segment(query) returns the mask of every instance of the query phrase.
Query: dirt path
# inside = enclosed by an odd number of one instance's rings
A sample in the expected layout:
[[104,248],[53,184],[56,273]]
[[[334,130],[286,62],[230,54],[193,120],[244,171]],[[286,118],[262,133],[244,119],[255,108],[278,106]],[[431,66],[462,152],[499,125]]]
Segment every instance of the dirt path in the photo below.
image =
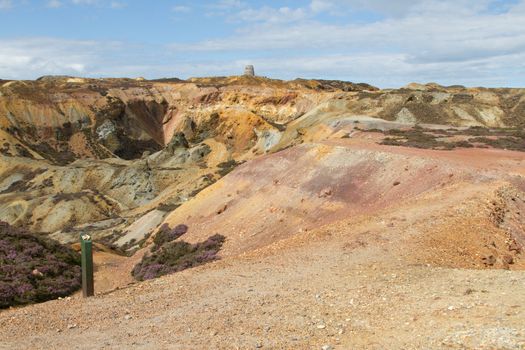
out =
[[[7,349],[53,349],[57,348],[102,349],[142,348],[147,349],[376,349],[523,349],[525,345],[525,273],[521,261],[513,266],[514,271],[447,268],[439,257],[452,249],[443,244],[452,234],[441,236],[436,229],[455,223],[456,217],[473,218],[468,224],[482,223],[486,215],[480,208],[491,196],[484,197],[472,188],[467,191],[434,193],[420,199],[430,204],[424,207],[416,200],[372,217],[354,218],[310,232],[305,232],[243,256],[231,257],[209,265],[151,281],[134,285],[84,301],[78,296],[0,313],[0,347]],[[474,225],[466,234],[456,228],[469,245],[476,238],[482,242],[466,255],[448,255],[446,259],[467,259],[481,253],[485,247]],[[463,260],[448,260],[453,265]],[[435,247],[428,247],[430,237]],[[434,254],[419,254],[428,250]]]
[[371,262],[385,252],[381,250],[364,249],[357,253],[347,253],[338,242],[322,242],[305,251],[291,252],[284,258],[269,257],[261,261],[246,260],[241,263],[224,261],[217,264],[146,283],[88,300],[77,299],[56,301],[0,314],[2,347],[8,349],[41,349],[64,348],[92,349],[149,348],[184,349],[252,349],[256,348],[283,349],[318,349],[327,344],[337,349],[432,348],[497,348],[520,349],[525,345],[525,292],[525,273],[514,271],[481,271],[401,266],[383,261]]

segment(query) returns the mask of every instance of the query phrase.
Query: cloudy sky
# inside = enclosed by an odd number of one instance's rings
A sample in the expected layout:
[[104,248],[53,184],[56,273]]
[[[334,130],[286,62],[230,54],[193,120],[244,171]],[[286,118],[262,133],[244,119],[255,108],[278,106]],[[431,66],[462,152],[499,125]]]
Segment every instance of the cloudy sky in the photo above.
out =
[[0,0],[0,79],[30,79],[49,74],[101,77],[108,76],[144,77],[148,78],[232,75],[241,73],[245,64],[254,64],[258,74],[274,78],[291,79],[298,77],[336,79],[370,83],[380,87],[397,87],[412,82],[436,82],[448,85],[525,87],[525,0],[285,0],[281,1],[217,0],[203,1],[189,0]]

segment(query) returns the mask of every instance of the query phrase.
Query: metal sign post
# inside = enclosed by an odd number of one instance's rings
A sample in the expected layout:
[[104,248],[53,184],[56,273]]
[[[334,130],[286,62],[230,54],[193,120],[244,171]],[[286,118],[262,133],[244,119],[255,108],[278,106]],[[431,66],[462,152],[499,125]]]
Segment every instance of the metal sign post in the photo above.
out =
[[87,234],[83,234],[80,236],[81,244],[81,254],[82,276],[82,285],[83,297],[90,297],[94,295],[94,287],[93,266],[93,262],[92,243],[91,236]]

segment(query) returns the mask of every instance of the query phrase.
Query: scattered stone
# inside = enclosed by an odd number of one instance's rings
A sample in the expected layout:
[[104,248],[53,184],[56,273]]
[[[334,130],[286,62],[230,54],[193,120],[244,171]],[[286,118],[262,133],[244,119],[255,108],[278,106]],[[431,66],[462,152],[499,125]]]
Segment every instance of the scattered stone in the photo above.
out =
[[519,244],[514,240],[508,245],[508,250],[511,252],[519,253],[521,252],[521,248]]
[[172,154],[178,149],[185,149],[189,148],[189,144],[187,140],[186,139],[185,134],[181,132],[178,132],[173,135],[171,140],[166,147],[166,150]]
[[131,318],[134,318],[130,315],[128,314],[123,317],[127,320],[133,319]]
[[322,350],[333,350],[333,347],[330,345],[324,345],[323,347],[322,345]]
[[227,206],[227,204],[224,204],[223,206],[218,209],[216,213],[218,214],[216,215],[219,215],[223,213],[225,210],[226,212]]
[[35,269],[32,271],[32,275],[38,277],[42,277],[44,276],[42,272],[41,273],[38,269]]
[[494,266],[496,262],[496,258],[493,255],[489,255],[482,258],[482,262],[486,265],[484,266]]
[[504,255],[502,258],[502,260],[504,264],[508,264],[509,265],[514,264],[514,260],[512,256],[508,255]]
[[469,295],[475,292],[474,291],[474,290],[470,288],[468,288],[464,293],[464,295]]
[[397,186],[401,184],[399,181],[395,181],[393,184],[393,186]]
[[325,188],[319,193],[318,197],[320,198],[324,198],[331,197],[333,193],[332,189],[330,188]]
[[326,327],[327,326],[323,324],[320,324],[316,326],[318,327],[316,328],[321,329],[325,329]]
[[77,327],[77,324],[68,324],[67,327],[69,329],[73,329]]

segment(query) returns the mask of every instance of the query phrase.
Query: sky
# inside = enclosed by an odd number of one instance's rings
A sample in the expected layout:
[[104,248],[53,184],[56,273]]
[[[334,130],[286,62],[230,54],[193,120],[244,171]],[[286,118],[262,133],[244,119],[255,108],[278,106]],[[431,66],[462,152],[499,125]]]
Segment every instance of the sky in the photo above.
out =
[[143,77],[148,78],[240,75],[247,64],[253,64],[258,75],[281,79],[310,78],[334,79],[368,83],[382,88],[403,86],[411,82],[497,87],[525,87],[525,0],[285,0],[281,1],[217,0],[0,0],[0,79],[33,79],[45,75],[66,75],[90,77]]

